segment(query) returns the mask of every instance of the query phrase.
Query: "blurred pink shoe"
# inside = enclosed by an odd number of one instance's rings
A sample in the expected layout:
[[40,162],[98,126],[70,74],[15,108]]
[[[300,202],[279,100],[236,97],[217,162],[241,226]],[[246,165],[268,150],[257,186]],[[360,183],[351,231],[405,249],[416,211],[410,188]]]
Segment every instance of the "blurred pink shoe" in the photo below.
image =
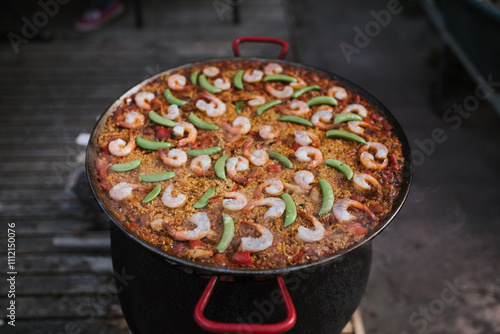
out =
[[109,8],[105,9],[93,9],[85,11],[80,19],[77,20],[74,25],[74,29],[78,31],[90,31],[97,30],[116,18],[124,12],[124,6],[120,0],[115,0]]

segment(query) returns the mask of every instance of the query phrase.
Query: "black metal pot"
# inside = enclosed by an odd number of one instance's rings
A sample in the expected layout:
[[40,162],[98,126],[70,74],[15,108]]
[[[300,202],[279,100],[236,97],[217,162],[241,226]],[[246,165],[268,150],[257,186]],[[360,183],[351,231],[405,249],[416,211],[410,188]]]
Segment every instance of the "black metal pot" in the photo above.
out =
[[[87,151],[87,171],[92,190],[102,208],[112,220],[111,236],[112,256],[114,269],[133,278],[117,282],[120,300],[125,318],[134,334],[173,333],[220,332],[243,333],[253,332],[266,333],[277,333],[289,330],[294,333],[339,333],[348,321],[358,305],[366,287],[371,261],[371,246],[369,242],[391,222],[403,204],[408,194],[412,177],[410,147],[402,129],[396,120],[384,106],[367,92],[345,79],[312,67],[280,60],[273,61],[327,74],[350,90],[360,94],[383,113],[401,142],[405,160],[403,181],[399,195],[394,202],[392,210],[383,221],[362,240],[337,253],[314,262],[285,268],[258,270],[212,267],[188,261],[162,251],[148,244],[127,230],[108,208],[105,197],[98,187],[94,173],[90,172],[97,150],[97,137],[106,120],[122,102],[124,98],[138,91],[149,79],[132,88],[121,97],[103,114],[93,130]],[[255,37],[236,39],[233,45],[235,55],[239,56],[238,43],[246,41],[272,42],[282,44],[283,48],[280,58],[284,57],[289,45],[283,40]],[[217,60],[207,60],[185,66],[199,65]],[[183,66],[164,72],[158,75],[164,75],[177,70]],[[250,58],[254,60],[270,61],[266,59]]]

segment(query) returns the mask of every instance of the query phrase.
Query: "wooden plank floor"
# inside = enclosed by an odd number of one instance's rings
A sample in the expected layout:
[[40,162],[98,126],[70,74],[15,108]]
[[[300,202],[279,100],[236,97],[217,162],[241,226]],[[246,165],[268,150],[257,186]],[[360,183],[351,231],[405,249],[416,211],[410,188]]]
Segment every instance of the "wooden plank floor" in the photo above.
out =
[[[75,140],[79,133],[89,133],[99,115],[122,93],[147,77],[173,66],[196,60],[217,57],[232,56],[231,43],[234,38],[244,35],[273,36],[289,40],[285,9],[279,0],[268,1],[262,0],[240,2],[241,24],[233,26],[229,10],[220,17],[212,2],[198,0],[188,1],[144,1],[145,28],[136,29],[131,11],[100,33],[78,34],[70,29],[71,20],[78,14],[78,6],[70,3],[51,19],[47,28],[56,34],[55,40],[47,43],[33,41],[19,46],[18,54],[8,43],[0,44],[0,155],[0,190],[1,236],[0,279],[6,280],[7,259],[6,255],[7,223],[15,223],[16,237],[16,333],[61,333],[77,329],[81,333],[128,333],[112,284],[113,277],[109,252],[105,247],[94,249],[62,248],[57,245],[66,237],[107,238],[108,222],[100,215],[96,215],[72,189],[77,175],[83,170],[85,147],[76,145]],[[246,55],[273,57],[279,53],[279,46],[244,45],[241,52]],[[8,286],[0,285],[0,331],[13,329],[5,321]],[[22,5],[28,17],[41,9]],[[103,291],[110,292],[111,299],[98,300]]]

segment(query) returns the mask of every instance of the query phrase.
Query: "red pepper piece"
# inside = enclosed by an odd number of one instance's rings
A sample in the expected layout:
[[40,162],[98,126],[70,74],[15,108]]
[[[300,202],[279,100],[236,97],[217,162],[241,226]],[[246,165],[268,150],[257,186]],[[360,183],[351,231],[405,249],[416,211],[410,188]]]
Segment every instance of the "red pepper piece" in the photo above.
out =
[[160,140],[161,139],[170,139],[171,137],[171,132],[167,127],[160,125],[156,125],[155,128],[156,133]]
[[248,265],[253,266],[253,263],[249,252],[247,251],[245,252],[237,252],[233,254],[233,256],[232,260],[235,264],[242,265]]
[[293,263],[295,263],[305,254],[305,250],[303,248],[293,259]]
[[292,145],[292,149],[295,151],[299,149],[299,148],[303,146],[297,143],[295,143]]
[[206,247],[206,243],[199,240],[192,240],[188,242],[190,249],[197,249],[204,248]]
[[270,173],[277,173],[281,171],[281,169],[282,169],[280,164],[276,164],[278,165],[268,165],[266,168],[266,170]]
[[227,258],[226,254],[221,253],[217,253],[214,257],[215,260],[220,263],[224,266],[229,266],[231,264],[228,258]]

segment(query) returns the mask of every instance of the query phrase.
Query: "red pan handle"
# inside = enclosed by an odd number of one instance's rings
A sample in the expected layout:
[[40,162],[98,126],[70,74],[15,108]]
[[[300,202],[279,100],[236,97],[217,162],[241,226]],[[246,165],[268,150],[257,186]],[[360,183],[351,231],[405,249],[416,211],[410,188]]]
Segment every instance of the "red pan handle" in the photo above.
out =
[[222,323],[213,321],[205,318],[203,314],[204,310],[207,305],[214,287],[217,281],[217,276],[213,276],[210,280],[195,308],[194,315],[195,320],[200,327],[208,331],[219,333],[282,333],[291,329],[295,325],[296,319],[296,312],[292,301],[282,277],[277,278],[279,288],[287,314],[286,319],[280,323],[260,325],[236,323]]
[[271,37],[249,36],[244,36],[236,38],[233,42],[233,51],[235,56],[240,57],[239,44],[243,42],[256,42],[273,43],[282,45],[282,49],[280,55],[279,53],[278,59],[284,59],[285,56],[289,49],[289,44],[284,40],[277,38]]

